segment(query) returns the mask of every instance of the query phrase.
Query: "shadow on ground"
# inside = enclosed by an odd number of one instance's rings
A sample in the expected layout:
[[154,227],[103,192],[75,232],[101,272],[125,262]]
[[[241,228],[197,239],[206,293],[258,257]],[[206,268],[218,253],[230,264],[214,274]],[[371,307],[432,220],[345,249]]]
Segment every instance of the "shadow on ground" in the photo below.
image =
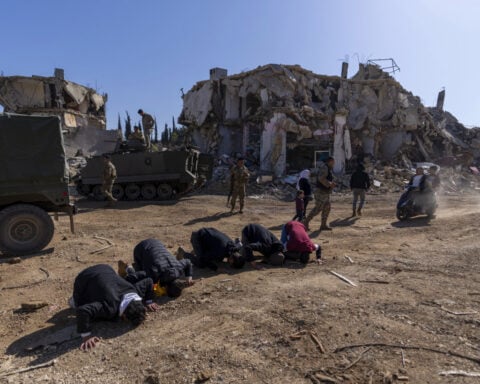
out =
[[[35,359],[28,364],[30,365],[41,364],[57,358],[67,353],[72,350],[80,347],[81,339],[76,330],[75,312],[72,308],[64,309],[57,313],[46,322],[54,325],[41,329],[30,334],[26,335],[15,341],[7,347],[6,354],[20,357],[35,356]],[[133,327],[126,322],[118,321],[113,326],[111,322],[95,322],[94,327],[95,335],[105,339],[115,338],[129,331]]]

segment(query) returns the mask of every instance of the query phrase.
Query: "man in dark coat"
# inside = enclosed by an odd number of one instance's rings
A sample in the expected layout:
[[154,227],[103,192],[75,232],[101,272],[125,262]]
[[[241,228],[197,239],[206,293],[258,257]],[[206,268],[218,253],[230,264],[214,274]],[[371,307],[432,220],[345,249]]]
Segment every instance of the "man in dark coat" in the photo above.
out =
[[283,245],[278,238],[264,227],[258,224],[249,224],[243,228],[242,233],[243,252],[245,256],[245,260],[251,263],[253,267],[257,267],[254,261],[253,251],[261,253],[270,264],[278,266],[283,264],[285,257],[283,253]]
[[87,350],[96,346],[100,339],[91,335],[93,321],[98,319],[109,320],[124,318],[136,326],[144,321],[146,314],[145,306],[153,312],[159,308],[153,301],[153,281],[149,278],[141,279],[134,285],[122,279],[109,265],[99,264],[85,269],[77,276],[74,283],[73,296],[69,302],[71,307],[76,309],[77,329],[83,339],[80,349]]
[[227,235],[214,228],[202,228],[199,230],[191,233],[191,242],[194,253],[185,253],[184,257],[192,261],[195,266],[201,268],[205,268],[207,267],[215,271],[218,269],[217,263],[221,263],[225,257],[232,268],[242,268],[245,263],[245,257],[240,254],[241,244],[239,240],[235,241],[231,240]]
[[119,260],[119,274],[126,275],[126,279],[132,283],[146,277],[151,278],[154,282],[165,288],[169,297],[176,297],[180,296],[182,290],[182,286],[177,280],[182,277],[186,277],[187,285],[193,285],[192,275],[193,271],[191,261],[187,259],[177,260],[165,247],[162,242],[156,239],[146,239],[137,244],[134,250],[134,266],[128,266],[123,262]]
[[[368,174],[364,171],[364,167],[362,164],[358,164],[356,171],[352,175],[350,181],[350,187],[353,193],[353,204],[352,202],[353,210],[352,217],[355,217],[356,215],[361,216],[363,207],[365,202],[366,191],[370,188],[370,178]],[[360,197],[360,202],[357,211],[357,202]]]

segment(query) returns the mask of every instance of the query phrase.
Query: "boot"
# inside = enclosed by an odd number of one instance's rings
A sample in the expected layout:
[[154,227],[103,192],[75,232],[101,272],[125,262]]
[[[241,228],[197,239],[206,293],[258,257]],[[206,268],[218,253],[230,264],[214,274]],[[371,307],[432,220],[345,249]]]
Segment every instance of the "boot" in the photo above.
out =
[[331,228],[327,225],[327,219],[322,219],[321,226],[320,225],[320,230],[325,230],[330,231],[333,229]]
[[240,208],[239,213],[242,214],[243,214],[243,205],[241,205]]
[[126,271],[128,267],[128,264],[122,260],[119,260],[118,263],[118,275],[122,277],[126,277],[127,276],[127,272]]
[[308,231],[310,230],[309,227],[309,221],[305,218],[304,217],[302,221],[301,219],[302,224],[304,224],[306,230]]
[[362,214],[361,209],[363,208],[358,208],[357,212],[358,216],[361,216]]
[[355,207],[352,212],[352,216],[350,217],[355,217],[356,216],[356,212]]
[[179,260],[185,259],[184,258],[184,256],[186,252],[185,251],[183,248],[184,247],[179,246],[176,253],[176,259]]

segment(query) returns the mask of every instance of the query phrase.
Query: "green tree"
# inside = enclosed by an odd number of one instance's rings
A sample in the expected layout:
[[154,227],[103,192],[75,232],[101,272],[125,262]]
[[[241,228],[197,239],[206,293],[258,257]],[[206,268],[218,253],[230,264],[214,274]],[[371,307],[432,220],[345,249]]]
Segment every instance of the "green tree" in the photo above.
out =
[[125,138],[128,139],[128,138],[132,132],[132,128],[130,115],[129,115],[128,111],[126,111],[126,115],[127,117],[125,121]]
[[156,117],[154,117],[154,142],[157,143],[158,143],[158,129]]

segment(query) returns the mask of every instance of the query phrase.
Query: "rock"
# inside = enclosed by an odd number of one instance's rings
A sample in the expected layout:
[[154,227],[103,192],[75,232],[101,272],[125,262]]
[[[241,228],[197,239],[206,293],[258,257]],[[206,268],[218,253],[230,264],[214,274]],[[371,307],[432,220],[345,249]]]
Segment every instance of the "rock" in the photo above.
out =
[[208,370],[203,370],[197,374],[196,383],[202,383],[208,381],[213,376],[213,372],[212,372]]
[[49,305],[47,302],[39,301],[34,301],[27,303],[23,303],[21,304],[21,308],[22,310],[32,312]]
[[10,264],[17,264],[22,262],[22,259],[19,257],[15,257],[8,260],[9,265]]

